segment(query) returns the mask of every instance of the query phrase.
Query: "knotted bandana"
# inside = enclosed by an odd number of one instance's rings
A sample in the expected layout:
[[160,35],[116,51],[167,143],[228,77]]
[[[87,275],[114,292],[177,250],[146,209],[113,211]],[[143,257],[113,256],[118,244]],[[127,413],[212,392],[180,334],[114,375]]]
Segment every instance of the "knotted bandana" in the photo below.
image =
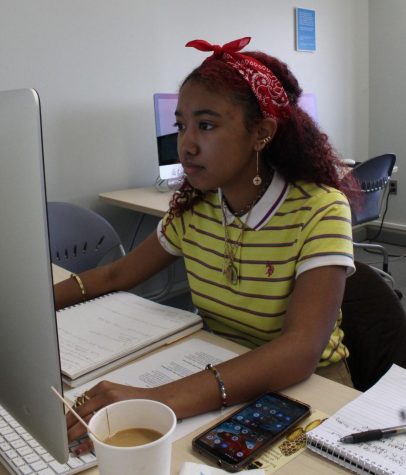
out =
[[213,51],[213,55],[205,60],[217,59],[223,61],[235,69],[244,79],[248,83],[258,102],[262,113],[265,118],[271,118],[275,119],[286,118],[289,114],[289,101],[286,93],[281,83],[269,68],[254,58],[238,52],[250,42],[251,37],[245,37],[227,43],[222,46],[218,45],[213,45],[204,40],[194,40],[187,43],[185,47],[193,47],[201,51]]

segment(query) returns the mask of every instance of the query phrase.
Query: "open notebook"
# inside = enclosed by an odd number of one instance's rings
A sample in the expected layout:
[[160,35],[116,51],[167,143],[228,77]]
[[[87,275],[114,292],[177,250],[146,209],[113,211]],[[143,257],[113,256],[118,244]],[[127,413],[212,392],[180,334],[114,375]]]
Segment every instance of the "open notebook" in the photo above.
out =
[[194,313],[154,302],[128,292],[116,292],[61,310],[57,312],[57,318],[62,374],[64,382],[70,386],[75,387],[99,376],[158,347],[165,345],[194,332],[202,327],[202,320],[200,316]]
[[316,428],[307,434],[307,445],[309,449],[343,466],[356,473],[365,474],[406,475],[406,434],[370,442],[351,444],[346,444],[339,442],[340,438],[346,435],[367,430],[396,426],[402,424],[400,412],[406,408],[406,370],[394,364],[389,371],[370,389],[348,404]]

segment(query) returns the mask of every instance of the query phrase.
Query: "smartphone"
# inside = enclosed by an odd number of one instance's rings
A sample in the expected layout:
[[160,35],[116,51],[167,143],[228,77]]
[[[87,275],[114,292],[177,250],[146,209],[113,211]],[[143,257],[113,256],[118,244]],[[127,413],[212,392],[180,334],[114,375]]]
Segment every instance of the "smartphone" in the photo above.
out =
[[213,460],[222,468],[230,472],[237,472],[257,458],[263,450],[291,429],[301,420],[310,415],[310,406],[304,403],[278,393],[266,393],[254,401],[247,404],[223,420],[193,439],[192,444],[195,450]]

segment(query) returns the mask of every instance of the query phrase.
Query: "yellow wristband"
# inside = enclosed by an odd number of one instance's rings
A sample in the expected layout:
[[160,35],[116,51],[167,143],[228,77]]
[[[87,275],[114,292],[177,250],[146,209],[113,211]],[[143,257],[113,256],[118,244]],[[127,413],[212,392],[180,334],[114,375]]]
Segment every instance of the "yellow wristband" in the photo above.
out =
[[87,293],[83,283],[79,275],[76,274],[72,272],[70,277],[74,279],[77,283],[79,286],[82,296],[82,300],[85,301],[86,301]]

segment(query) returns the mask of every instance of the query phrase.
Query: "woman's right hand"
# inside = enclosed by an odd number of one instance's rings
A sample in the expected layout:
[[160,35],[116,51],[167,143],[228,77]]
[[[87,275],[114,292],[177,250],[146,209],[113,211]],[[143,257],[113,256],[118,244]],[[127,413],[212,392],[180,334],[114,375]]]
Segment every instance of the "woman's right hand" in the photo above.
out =
[[[153,389],[140,388],[114,383],[107,381],[102,381],[95,386],[88,390],[81,396],[78,399],[82,401],[79,406],[74,406],[75,410],[87,424],[93,415],[100,409],[112,403],[124,400],[141,398],[148,399],[153,399]],[[90,438],[86,437],[87,430],[71,411],[67,415],[68,439],[69,443],[79,440],[79,444],[73,449],[75,454],[80,455],[89,452],[93,447]]]

